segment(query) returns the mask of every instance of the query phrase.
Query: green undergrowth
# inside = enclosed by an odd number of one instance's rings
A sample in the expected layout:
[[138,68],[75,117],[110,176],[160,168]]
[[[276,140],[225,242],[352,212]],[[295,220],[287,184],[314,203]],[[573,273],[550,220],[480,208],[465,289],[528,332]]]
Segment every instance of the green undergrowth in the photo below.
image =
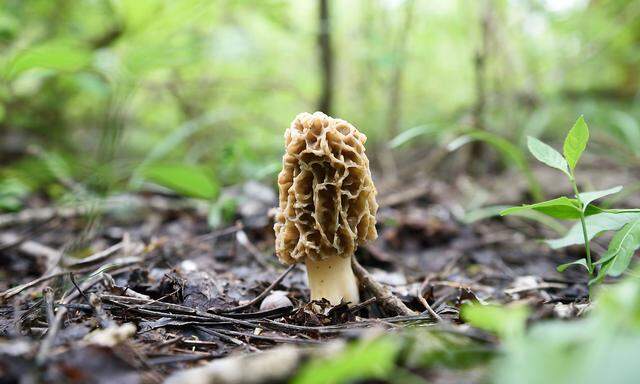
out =
[[640,366],[635,362],[640,346],[640,279],[633,274],[617,285],[599,287],[593,302],[580,318],[569,320],[545,320],[534,323],[529,322],[532,309],[524,305],[498,305],[468,304],[462,307],[461,316],[468,324],[496,337],[497,343],[481,342],[439,326],[435,328],[417,327],[353,342],[347,349],[329,358],[316,358],[309,361],[298,371],[291,382],[296,384],[341,383],[370,380],[392,383],[429,383],[429,378],[445,373],[456,382],[482,382],[503,384],[526,383],[634,383],[640,374]]
[[[528,149],[536,159],[548,166],[557,169],[565,175],[574,194],[570,197],[562,196],[551,200],[506,209],[500,212],[501,215],[519,214],[534,211],[553,218],[575,222],[572,228],[561,238],[546,241],[548,245],[555,249],[577,244],[584,245],[584,257],[558,266],[558,271],[562,272],[572,266],[583,267],[591,278],[589,284],[592,285],[600,282],[607,276],[617,277],[624,273],[631,263],[633,255],[640,246],[640,209],[614,209],[597,206],[594,202],[622,191],[623,186],[615,186],[604,190],[580,192],[576,176],[576,168],[583,153],[586,149],[590,136],[589,129],[583,117],[580,117],[569,131],[564,142],[562,154],[543,142],[533,137],[528,138]],[[607,250],[596,261],[589,243],[597,236],[610,231],[614,233]]]

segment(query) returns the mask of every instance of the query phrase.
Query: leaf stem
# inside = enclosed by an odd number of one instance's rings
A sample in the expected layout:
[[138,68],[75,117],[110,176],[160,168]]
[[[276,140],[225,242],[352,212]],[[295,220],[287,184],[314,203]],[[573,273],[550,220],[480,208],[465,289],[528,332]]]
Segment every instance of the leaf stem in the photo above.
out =
[[636,209],[632,208],[633,209],[605,209],[603,210],[604,212],[617,214],[624,213],[639,213],[640,211],[640,209]]
[[585,209],[584,205],[580,199],[577,184],[574,177],[573,172],[571,172],[570,179],[573,189],[576,198],[579,204],[580,212],[580,220],[584,239],[584,243],[586,254],[587,268],[590,274],[593,274],[594,268],[592,261],[590,249],[590,243],[587,231],[586,223],[585,218]]

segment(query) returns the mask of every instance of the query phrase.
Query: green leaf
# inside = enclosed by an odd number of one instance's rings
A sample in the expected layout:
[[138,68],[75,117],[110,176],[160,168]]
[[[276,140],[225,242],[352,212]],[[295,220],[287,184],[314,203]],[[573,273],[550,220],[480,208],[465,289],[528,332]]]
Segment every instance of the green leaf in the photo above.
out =
[[[597,276],[590,280],[588,284],[590,286],[595,284],[599,284],[605,277],[612,264],[610,259],[608,262],[603,263],[598,272]],[[599,263],[594,263],[597,264]]]
[[518,147],[507,140],[497,135],[484,131],[474,130],[450,142],[447,147],[449,151],[455,150],[466,144],[475,141],[481,141],[489,145],[499,152],[502,157],[503,162],[508,166],[515,166],[524,174],[527,179],[531,193],[536,202],[544,198],[540,185],[533,174],[522,150]]
[[494,305],[468,304],[462,307],[461,316],[464,320],[473,326],[487,331],[495,333],[502,337],[510,337],[522,335],[524,333],[526,321],[530,312],[527,306],[519,305],[506,307]]
[[[555,219],[534,210],[524,210],[519,212],[514,212],[512,215],[530,219],[540,223],[560,234],[566,233],[566,229],[561,222]],[[497,216],[503,211],[510,208],[510,206],[502,205],[490,206],[482,207],[466,212],[462,220],[464,223],[469,224],[486,219]]]
[[19,53],[10,61],[5,69],[5,76],[10,79],[14,78],[23,72],[35,68],[43,68],[66,72],[74,72],[79,70],[86,66],[92,60],[92,52],[86,47],[77,42],[62,40],[47,42],[37,46],[31,47]]
[[633,151],[636,155],[640,155],[640,125],[636,119],[629,113],[622,111],[614,111],[612,114],[611,119],[614,128],[618,128],[622,136],[621,141]]
[[564,142],[563,149],[564,156],[572,172],[574,170],[582,154],[586,148],[589,138],[589,131],[586,123],[584,119],[581,115],[569,132]]
[[[618,230],[628,223],[640,219],[640,212],[616,213],[604,212],[587,217],[585,220],[588,238],[590,240],[600,233],[607,231]],[[584,238],[581,223],[578,222],[572,226],[568,232],[562,238],[545,240],[545,243],[554,249],[558,249],[572,245],[580,245],[584,244]]]
[[7,177],[3,178],[0,178],[0,212],[5,211],[17,211],[22,207],[23,201],[26,198],[30,191],[27,185],[18,179],[11,177]]
[[222,225],[231,223],[232,220],[235,215],[237,210],[238,202],[237,198],[229,196],[223,195],[219,197],[215,203],[211,204],[208,215],[208,223],[210,227],[215,228],[222,226]]
[[640,219],[627,224],[619,231],[615,234],[610,243],[607,251],[598,262],[602,264],[611,260],[611,266],[608,271],[607,274],[614,277],[622,274],[628,267],[635,252],[640,246]]
[[366,379],[384,379],[391,374],[395,366],[395,359],[399,350],[399,345],[390,338],[378,338],[380,339],[360,341],[349,346],[346,350],[330,359],[316,358],[303,365],[297,375],[292,379],[291,384],[322,384],[343,383],[355,380],[362,381]]
[[170,189],[184,196],[207,199],[212,199],[218,194],[218,185],[202,167],[191,165],[181,165],[154,165],[145,167],[143,172],[144,178],[157,184]]
[[389,141],[389,148],[395,148],[399,147],[417,137],[423,135],[432,134],[438,132],[440,127],[433,125],[420,125],[408,129],[402,132]]
[[563,158],[561,154],[552,147],[533,137],[529,136],[527,142],[529,150],[536,159],[549,166],[557,169],[569,176],[567,161]]
[[587,259],[582,258],[571,262],[562,264],[560,265],[556,268],[558,272],[563,272],[569,267],[573,265],[582,265],[588,272],[589,270],[588,266],[586,260]]
[[474,140],[481,141],[490,145],[502,155],[504,163],[508,165],[513,165],[521,169],[525,168],[527,163],[525,157],[519,148],[504,138],[488,132],[476,130],[477,131],[472,131],[461,137],[456,140],[449,145],[449,149],[454,148],[455,141],[460,140],[463,142],[468,143],[474,141]]
[[608,196],[619,192],[624,188],[622,186],[618,186],[605,190],[579,193],[578,198],[582,202],[584,209],[585,211],[589,204],[594,201],[603,197]]
[[[517,207],[511,207],[499,213],[504,216],[522,212],[528,210],[534,210],[555,218],[562,219],[579,219],[581,213],[577,199],[570,199],[564,196],[551,200],[529,205],[525,205]],[[589,205],[585,211],[585,215],[592,215],[602,212],[602,209],[593,205]]]

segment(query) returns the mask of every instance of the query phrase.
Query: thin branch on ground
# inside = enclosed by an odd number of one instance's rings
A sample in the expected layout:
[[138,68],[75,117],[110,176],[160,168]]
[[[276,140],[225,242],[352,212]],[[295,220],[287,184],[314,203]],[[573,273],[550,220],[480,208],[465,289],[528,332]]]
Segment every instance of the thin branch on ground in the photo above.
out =
[[352,257],[352,265],[356,276],[363,287],[371,292],[376,298],[382,308],[398,315],[415,315],[416,312],[408,308],[401,300],[391,293],[389,289],[385,287],[374,279],[365,268],[360,265],[354,257]]
[[266,297],[277,285],[281,283],[284,278],[296,267],[296,264],[292,264],[294,265],[289,266],[285,271],[262,292],[252,300],[245,304],[234,307],[229,309],[225,309],[219,312],[225,313],[230,312],[236,312],[250,307],[256,304]]

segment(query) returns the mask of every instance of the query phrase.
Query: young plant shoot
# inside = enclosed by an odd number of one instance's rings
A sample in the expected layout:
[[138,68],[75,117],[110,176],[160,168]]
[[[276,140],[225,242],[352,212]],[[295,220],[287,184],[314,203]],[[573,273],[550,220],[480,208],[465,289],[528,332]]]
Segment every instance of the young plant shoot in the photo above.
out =
[[[570,266],[577,265],[584,267],[591,277],[590,284],[599,283],[606,275],[618,276],[627,269],[635,252],[640,246],[640,209],[604,209],[592,204],[598,199],[620,192],[623,186],[618,186],[604,190],[589,192],[579,192],[574,171],[589,141],[589,129],[582,115],[570,130],[564,142],[562,154],[536,138],[528,137],[528,148],[535,158],[543,163],[560,171],[566,176],[573,190],[573,198],[563,197],[534,204],[510,208],[500,212],[503,216],[527,210],[534,210],[555,218],[577,221],[563,238],[546,241],[548,245],[555,249],[581,243],[585,250],[585,257],[557,267],[560,273]],[[610,243],[607,251],[596,262],[592,256],[590,242],[594,237],[605,231],[617,231]]]
[[358,245],[377,238],[375,215],[377,211],[376,190],[372,180],[364,145],[367,137],[346,121],[330,117],[320,112],[312,114],[304,113],[298,115],[285,133],[285,154],[283,158],[283,168],[278,177],[279,195],[279,206],[274,227],[276,238],[276,255],[285,264],[304,262],[306,266],[312,300],[327,299],[333,306],[345,301],[356,305],[359,301],[358,284],[351,265],[351,259]]

